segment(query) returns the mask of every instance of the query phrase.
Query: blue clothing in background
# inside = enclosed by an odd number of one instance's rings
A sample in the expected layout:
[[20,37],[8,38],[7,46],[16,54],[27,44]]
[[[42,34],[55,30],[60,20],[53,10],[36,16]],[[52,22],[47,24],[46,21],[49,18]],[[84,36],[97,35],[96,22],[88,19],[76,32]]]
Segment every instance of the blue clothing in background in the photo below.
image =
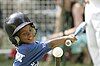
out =
[[77,36],[77,41],[71,46],[71,50],[72,54],[78,54],[82,52],[85,47],[86,49],[87,43],[86,33],[84,33]]

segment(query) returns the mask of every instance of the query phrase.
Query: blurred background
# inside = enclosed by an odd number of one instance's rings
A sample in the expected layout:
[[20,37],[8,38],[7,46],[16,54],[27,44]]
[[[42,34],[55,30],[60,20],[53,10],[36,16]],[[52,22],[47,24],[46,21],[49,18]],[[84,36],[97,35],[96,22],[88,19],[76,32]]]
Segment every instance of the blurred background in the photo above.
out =
[[[12,66],[13,60],[15,56],[16,52],[16,51],[14,47],[10,42],[8,39],[8,36],[7,36],[5,31],[4,30],[3,25],[7,17],[9,17],[9,15],[15,12],[21,11],[22,12],[28,15],[28,16],[32,21],[37,20],[34,23],[37,29],[38,29],[36,39],[42,41],[46,41],[46,40],[61,36],[66,35],[68,35],[74,32],[76,27],[82,22],[84,21],[84,1],[82,0],[0,0],[0,66]],[[85,32],[84,30],[84,33],[82,35],[78,35],[81,36],[79,39],[76,44],[77,44],[70,47],[61,46],[64,51],[64,54],[62,58],[61,59],[61,66],[92,66],[92,64],[90,56],[88,52],[87,45],[87,43],[86,36],[84,36]],[[51,52],[48,52],[43,58],[40,63],[40,66],[47,66],[47,65],[51,66],[55,66],[55,59],[52,55]]]

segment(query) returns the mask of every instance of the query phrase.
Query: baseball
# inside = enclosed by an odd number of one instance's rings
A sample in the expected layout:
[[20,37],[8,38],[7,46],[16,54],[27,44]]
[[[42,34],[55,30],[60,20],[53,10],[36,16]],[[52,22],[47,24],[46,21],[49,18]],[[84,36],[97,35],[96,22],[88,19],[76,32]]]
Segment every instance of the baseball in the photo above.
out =
[[55,47],[52,52],[53,56],[56,57],[61,57],[63,55],[63,51],[62,48],[58,47]]

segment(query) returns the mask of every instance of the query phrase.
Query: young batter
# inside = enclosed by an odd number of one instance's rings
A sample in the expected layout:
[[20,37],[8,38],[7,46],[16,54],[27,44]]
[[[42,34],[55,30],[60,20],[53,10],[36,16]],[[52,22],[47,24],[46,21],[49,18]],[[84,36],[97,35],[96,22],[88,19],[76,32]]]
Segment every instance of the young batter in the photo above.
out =
[[36,33],[36,29],[32,21],[30,21],[30,19],[24,14],[20,12],[17,12],[10,15],[10,16],[5,23],[5,29],[8,35],[10,40],[17,48],[16,50],[17,50],[16,56],[14,61],[13,66],[38,66],[39,64],[39,60],[42,59],[43,56],[49,51],[55,47],[56,47],[62,44],[65,44],[65,41],[68,39],[72,41],[72,42],[76,41],[76,40],[75,36],[71,35],[69,36],[65,36],[57,38],[50,40],[49,40],[45,42],[36,41],[35,38]]

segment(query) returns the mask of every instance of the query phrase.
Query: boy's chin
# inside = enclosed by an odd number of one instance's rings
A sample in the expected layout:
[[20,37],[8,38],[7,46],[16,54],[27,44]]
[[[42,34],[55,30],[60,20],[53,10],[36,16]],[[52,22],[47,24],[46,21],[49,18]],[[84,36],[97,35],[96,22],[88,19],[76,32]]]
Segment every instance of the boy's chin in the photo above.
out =
[[23,43],[27,44],[30,44],[34,42],[35,41],[27,41]]
[[29,43],[33,43],[35,41],[29,41],[31,42],[26,42]]

